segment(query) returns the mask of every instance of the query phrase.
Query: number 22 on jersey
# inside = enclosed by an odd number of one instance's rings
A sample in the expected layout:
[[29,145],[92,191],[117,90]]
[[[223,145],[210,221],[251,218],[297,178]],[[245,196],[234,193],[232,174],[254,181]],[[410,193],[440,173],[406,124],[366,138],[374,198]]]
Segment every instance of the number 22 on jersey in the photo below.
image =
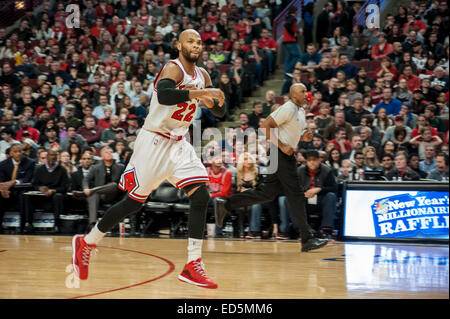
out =
[[[196,104],[194,103],[189,104],[185,102],[182,103],[178,104],[177,103],[178,110],[173,113],[171,117],[172,118],[176,120],[181,121],[191,122],[193,118],[192,119],[192,115],[196,110]],[[185,114],[186,110],[188,110],[187,114]]]

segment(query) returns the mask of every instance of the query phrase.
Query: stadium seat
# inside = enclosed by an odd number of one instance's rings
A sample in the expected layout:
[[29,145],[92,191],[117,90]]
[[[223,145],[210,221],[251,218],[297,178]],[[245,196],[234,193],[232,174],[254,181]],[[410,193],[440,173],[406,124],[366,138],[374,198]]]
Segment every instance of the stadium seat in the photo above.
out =
[[367,71],[369,67],[369,62],[371,61],[367,60],[363,60],[359,61],[352,61],[351,64],[353,64],[359,68],[364,67],[366,71]]
[[284,103],[284,98],[282,96],[278,96],[276,97],[275,98],[275,102],[276,104],[280,104],[280,105]]
[[375,71],[379,68],[381,64],[381,60],[374,60],[370,61],[368,72],[369,71]]
[[230,64],[221,64],[223,65],[218,65],[217,67],[221,73],[223,73],[227,71],[228,69],[232,67],[232,65]]

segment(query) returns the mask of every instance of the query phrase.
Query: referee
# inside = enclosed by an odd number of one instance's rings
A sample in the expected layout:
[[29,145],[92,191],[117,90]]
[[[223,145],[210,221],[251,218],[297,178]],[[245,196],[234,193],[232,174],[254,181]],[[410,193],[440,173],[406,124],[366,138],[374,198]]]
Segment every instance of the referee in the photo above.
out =
[[[288,201],[291,208],[291,217],[294,224],[298,226],[302,244],[301,250],[305,252],[311,250],[320,248],[326,245],[328,240],[314,237],[308,224],[305,209],[305,196],[300,186],[294,153],[300,139],[304,140],[308,140],[312,139],[311,133],[301,136],[306,124],[305,117],[305,113],[302,107],[306,100],[307,90],[305,86],[299,82],[290,86],[290,95],[291,99],[276,110],[267,117],[261,126],[262,128],[266,129],[266,136],[273,144],[277,146],[278,167],[276,173],[268,174],[263,183],[257,187],[243,192],[235,194],[225,199],[216,199],[215,212],[216,222],[219,227],[222,227],[224,218],[229,211],[242,207],[250,206],[255,204],[273,201],[277,196],[282,194],[286,195]],[[271,128],[278,128],[278,136],[269,133]]]

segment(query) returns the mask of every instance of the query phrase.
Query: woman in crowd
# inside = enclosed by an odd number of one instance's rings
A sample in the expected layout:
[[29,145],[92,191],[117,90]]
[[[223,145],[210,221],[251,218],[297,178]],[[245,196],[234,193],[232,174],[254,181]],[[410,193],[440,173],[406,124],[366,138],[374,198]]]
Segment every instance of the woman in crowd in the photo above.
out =
[[387,117],[386,110],[386,109],[382,107],[378,109],[376,116],[374,120],[373,125],[379,129],[380,133],[384,133],[388,127],[390,127],[392,124],[392,120]]
[[70,157],[70,162],[75,166],[77,166],[80,162],[82,152],[81,148],[77,143],[73,142],[69,144],[68,153]]

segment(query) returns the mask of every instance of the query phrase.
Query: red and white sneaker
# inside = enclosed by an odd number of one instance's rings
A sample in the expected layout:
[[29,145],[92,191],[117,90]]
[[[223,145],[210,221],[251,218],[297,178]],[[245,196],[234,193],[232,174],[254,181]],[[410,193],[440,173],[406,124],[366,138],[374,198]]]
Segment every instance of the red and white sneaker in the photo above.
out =
[[216,289],[218,286],[214,281],[207,277],[202,259],[203,258],[198,258],[197,260],[189,262],[190,263],[186,264],[182,272],[178,277],[179,280],[195,285],[206,288]]
[[96,245],[90,245],[85,242],[84,237],[87,235],[74,235],[72,242],[72,246],[73,254],[72,263],[75,274],[82,280],[86,280],[88,277],[88,269],[90,257],[92,250],[96,248]]

